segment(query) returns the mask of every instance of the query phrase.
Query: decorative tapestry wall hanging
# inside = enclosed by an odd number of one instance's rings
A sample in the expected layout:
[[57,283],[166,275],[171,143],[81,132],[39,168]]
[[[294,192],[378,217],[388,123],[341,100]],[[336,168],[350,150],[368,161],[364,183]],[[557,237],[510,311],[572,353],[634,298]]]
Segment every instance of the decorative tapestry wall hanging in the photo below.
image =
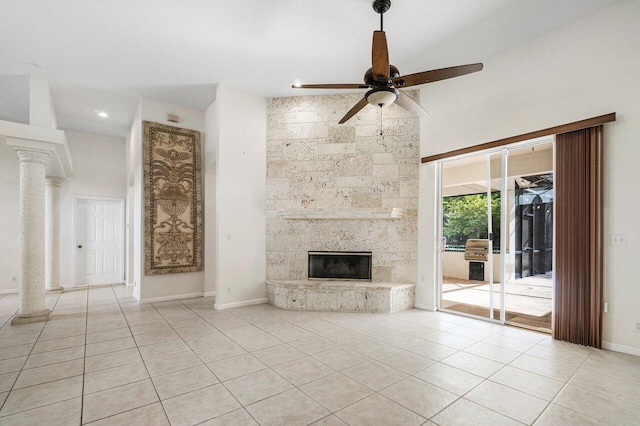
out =
[[202,230],[200,132],[144,121],[143,126],[144,133],[143,155],[145,231],[145,275],[171,273],[202,271]]

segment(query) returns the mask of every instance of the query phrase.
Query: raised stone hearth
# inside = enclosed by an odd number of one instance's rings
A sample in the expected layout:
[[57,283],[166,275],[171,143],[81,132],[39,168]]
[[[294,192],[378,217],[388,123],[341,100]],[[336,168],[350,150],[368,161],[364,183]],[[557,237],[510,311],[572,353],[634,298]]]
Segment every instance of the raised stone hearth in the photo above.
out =
[[291,310],[351,312],[392,313],[413,308],[415,303],[415,284],[371,282],[335,281],[317,281],[301,280],[293,281],[267,280],[268,303],[282,309]]

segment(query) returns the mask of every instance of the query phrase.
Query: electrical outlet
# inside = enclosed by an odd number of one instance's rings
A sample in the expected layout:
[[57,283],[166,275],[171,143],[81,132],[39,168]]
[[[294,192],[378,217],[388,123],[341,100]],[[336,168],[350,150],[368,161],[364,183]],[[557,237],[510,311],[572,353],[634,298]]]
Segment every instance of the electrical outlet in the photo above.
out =
[[636,319],[635,321],[634,319],[634,331],[636,332],[640,332],[640,320]]
[[11,282],[15,282],[17,281],[17,277],[16,275],[12,275],[10,278]]
[[232,287],[230,286],[227,287],[227,292],[230,293],[232,292]]
[[627,234],[610,234],[610,245],[613,246],[626,246],[627,244]]

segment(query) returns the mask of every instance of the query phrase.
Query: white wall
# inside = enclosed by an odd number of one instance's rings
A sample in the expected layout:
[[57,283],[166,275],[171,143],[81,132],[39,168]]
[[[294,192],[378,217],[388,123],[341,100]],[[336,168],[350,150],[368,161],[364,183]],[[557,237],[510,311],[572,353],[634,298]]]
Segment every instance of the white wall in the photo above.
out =
[[3,99],[0,103],[0,120],[16,122],[25,124],[29,124],[30,75],[2,75],[0,78],[0,99]]
[[265,224],[266,182],[266,103],[265,99],[219,84],[216,99],[219,128],[218,132],[216,163],[216,207],[217,219],[215,236],[217,249],[216,286],[216,308],[221,309],[253,302],[266,302],[265,270],[266,266],[266,228]]
[[[144,275],[144,213],[143,208],[142,145],[142,121],[149,121],[204,132],[204,112],[180,106],[145,98],[141,98],[139,109],[134,118],[128,141],[128,170],[129,182],[133,182],[134,188],[134,217],[133,223],[129,223],[129,227],[133,227],[134,248],[133,253],[135,289],[134,296],[141,302],[203,295],[204,271],[174,274]],[[179,115],[180,123],[167,122],[167,114]],[[205,140],[202,134],[201,143]]]
[[55,105],[51,93],[49,84],[47,80],[41,77],[35,76],[30,76],[29,105],[29,124],[48,128],[57,129],[57,123]]
[[75,243],[73,239],[73,202],[74,196],[89,196],[119,198],[124,199],[126,195],[125,139],[66,130],[65,133],[74,166],[74,172],[73,177],[66,179],[61,189],[60,257],[61,267],[60,283],[64,286],[73,284],[73,258],[75,250]]
[[[618,121],[606,126],[604,155],[605,163],[604,187],[605,199],[605,242],[611,233],[628,234],[628,246],[605,246],[604,261],[605,301],[609,302],[609,311],[604,318],[604,339],[608,347],[640,354],[640,333],[633,332],[633,321],[640,318],[640,287],[637,276],[632,275],[640,250],[640,227],[636,224],[640,213],[640,181],[635,178],[640,149],[640,50],[637,45],[640,35],[640,1],[618,2],[525,44],[485,61],[485,68],[482,72],[424,86],[421,92],[421,102],[432,114],[421,123],[421,155],[425,156],[529,132],[617,111]],[[417,303],[433,305],[435,281],[434,264],[435,254],[435,168],[433,163],[421,166],[420,233],[419,276],[423,275],[417,294]]]
[[19,168],[18,157],[13,148],[7,145],[4,137],[0,136],[0,200],[2,200],[0,210],[0,240],[2,244],[0,251],[0,294],[9,291],[18,291],[18,281],[12,282],[10,278],[14,275],[18,280],[20,265],[20,253],[19,249],[20,237],[19,214]]
[[[418,214],[418,276],[416,290],[416,307],[429,310],[436,310],[438,289],[440,253],[438,249],[441,244],[437,225],[439,220],[437,202],[439,194],[439,185],[438,168],[435,162],[420,165],[419,203]],[[421,156],[424,156],[422,147],[423,135],[425,128],[424,119],[421,119]]]
[[204,242],[204,296],[210,296],[215,294],[216,288],[217,255],[216,250],[217,239],[216,218],[216,158],[219,139],[219,120],[218,102],[214,101],[204,113],[204,123],[205,135],[203,155],[203,179],[204,225],[204,231],[205,235]]
[[126,151],[127,183],[128,187],[127,200],[129,215],[127,224],[128,234],[128,258],[129,270],[133,269],[133,275],[132,279],[128,279],[128,285],[134,284],[134,288],[133,295],[137,300],[141,300],[141,284],[143,269],[143,258],[144,254],[142,250],[143,238],[141,231],[143,225],[142,198],[143,189],[142,184],[142,144],[141,101],[140,101],[134,115],[131,128],[126,143]]

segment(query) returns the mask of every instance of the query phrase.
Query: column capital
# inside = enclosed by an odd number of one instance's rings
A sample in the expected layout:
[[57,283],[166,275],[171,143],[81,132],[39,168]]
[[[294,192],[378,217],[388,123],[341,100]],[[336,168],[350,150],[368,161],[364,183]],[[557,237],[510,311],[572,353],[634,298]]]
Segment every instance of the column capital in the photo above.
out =
[[49,186],[54,186],[61,187],[65,179],[64,178],[48,176],[46,178],[46,185]]
[[46,165],[51,155],[49,151],[42,150],[22,147],[13,147],[19,158],[19,162],[37,163]]

